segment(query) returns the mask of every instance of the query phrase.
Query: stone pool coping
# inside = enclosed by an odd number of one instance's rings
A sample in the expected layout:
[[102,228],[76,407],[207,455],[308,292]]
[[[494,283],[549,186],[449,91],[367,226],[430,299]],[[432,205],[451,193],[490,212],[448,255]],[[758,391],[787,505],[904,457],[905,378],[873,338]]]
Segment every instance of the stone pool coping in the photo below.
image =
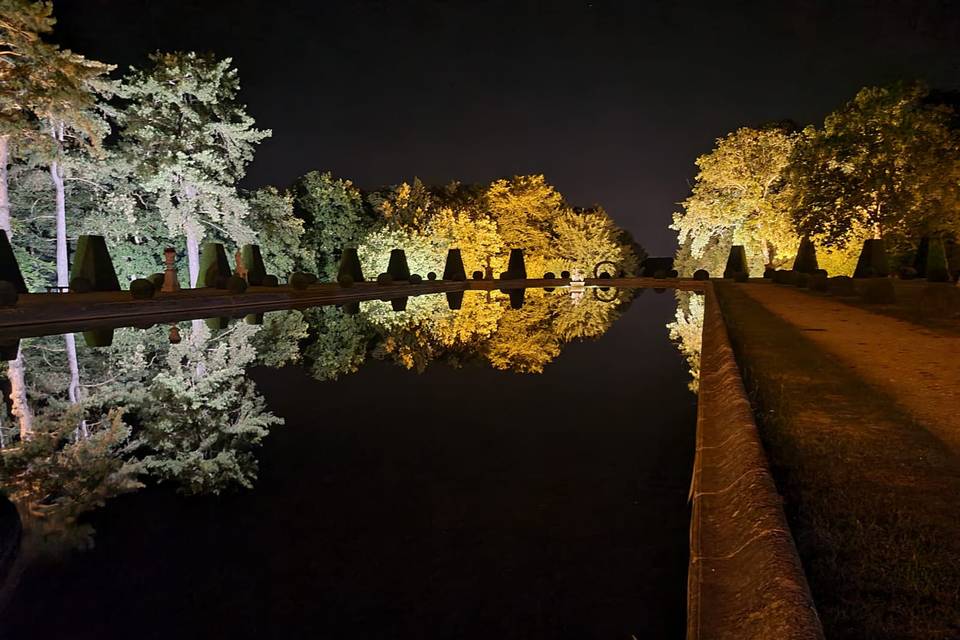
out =
[[[174,293],[160,293],[148,300],[135,300],[128,291],[107,292],[22,294],[16,305],[11,307],[0,307],[0,340],[47,335],[104,328],[145,325],[221,316],[239,316],[282,309],[297,309],[377,299],[388,299],[428,294],[464,291],[568,286],[568,280],[525,279],[510,280],[426,281],[417,284],[405,283],[383,285],[372,282],[357,283],[350,287],[342,287],[336,283],[313,284],[304,290],[295,290],[287,286],[273,287],[250,287],[244,294],[233,294],[228,291],[209,288],[187,289]],[[585,284],[617,287],[700,288],[703,282],[678,279],[620,278],[616,279],[588,279]]]
[[725,322],[711,284],[703,288],[706,297],[701,360],[695,459],[690,492],[691,510],[687,626],[687,640],[728,639],[765,639],[802,640],[823,638],[823,631],[769,467],[729,339]]

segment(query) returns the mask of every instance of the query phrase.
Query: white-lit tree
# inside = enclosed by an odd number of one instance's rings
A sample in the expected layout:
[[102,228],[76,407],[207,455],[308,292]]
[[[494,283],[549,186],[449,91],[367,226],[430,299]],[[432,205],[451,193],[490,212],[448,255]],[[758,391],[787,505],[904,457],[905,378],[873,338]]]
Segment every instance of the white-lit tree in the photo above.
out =
[[158,212],[169,228],[171,235],[185,237],[191,286],[196,286],[199,275],[199,247],[209,229],[240,242],[251,242],[255,236],[246,223],[250,206],[239,194],[236,186],[253,157],[256,145],[271,135],[271,131],[255,129],[253,119],[239,101],[239,77],[229,58],[221,59],[190,52],[152,54],[149,69],[131,71],[120,83],[118,93],[127,103],[120,117],[120,144],[132,161],[145,189],[154,196]]

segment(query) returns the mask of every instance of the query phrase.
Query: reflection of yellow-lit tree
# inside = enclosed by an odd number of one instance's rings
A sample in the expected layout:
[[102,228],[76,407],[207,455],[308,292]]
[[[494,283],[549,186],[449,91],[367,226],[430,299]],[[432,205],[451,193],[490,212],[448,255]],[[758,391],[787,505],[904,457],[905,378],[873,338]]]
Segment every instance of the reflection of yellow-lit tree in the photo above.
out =
[[487,300],[489,293],[484,291],[466,291],[464,296],[460,310],[437,314],[431,320],[431,330],[439,344],[448,349],[468,350],[473,349],[496,333],[504,308],[503,304],[492,304]]
[[677,290],[676,295],[677,301],[676,320],[666,326],[669,331],[670,338],[687,361],[690,368],[692,379],[688,386],[695,394],[698,390],[699,386],[700,365],[704,316],[704,297],[694,292]]
[[[544,367],[559,355],[561,348],[561,340],[552,330],[550,323],[552,307],[547,296],[530,296],[521,309],[505,308],[499,321],[497,331],[485,345],[484,354],[494,368],[525,373],[541,373]],[[507,305],[506,301],[500,304]]]
[[561,340],[568,342],[577,339],[598,338],[606,332],[620,315],[620,299],[624,294],[618,292],[616,300],[609,302],[605,302],[588,295],[578,301],[567,295],[554,295],[548,297],[553,303],[555,310],[553,325],[553,331]]

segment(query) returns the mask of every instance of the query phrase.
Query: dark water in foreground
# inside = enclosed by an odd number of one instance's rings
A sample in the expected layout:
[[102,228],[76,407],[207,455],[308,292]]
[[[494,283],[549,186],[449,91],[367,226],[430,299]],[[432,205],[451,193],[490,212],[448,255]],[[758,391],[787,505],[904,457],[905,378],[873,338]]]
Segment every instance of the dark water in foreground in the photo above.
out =
[[695,397],[687,388],[688,369],[668,339],[665,324],[674,318],[675,298],[647,291],[596,341],[572,342],[539,373],[514,373],[471,362],[458,369],[443,361],[431,363],[421,375],[384,360],[368,359],[357,372],[334,381],[318,382],[302,367],[249,369],[270,410],[287,422],[272,429],[259,453],[259,476],[251,490],[229,490],[219,495],[181,496],[165,483],[112,499],[85,518],[95,527],[95,548],[29,566],[4,614],[0,634],[4,638],[548,638],[678,638],[683,635],[688,515],[686,496],[694,447]]

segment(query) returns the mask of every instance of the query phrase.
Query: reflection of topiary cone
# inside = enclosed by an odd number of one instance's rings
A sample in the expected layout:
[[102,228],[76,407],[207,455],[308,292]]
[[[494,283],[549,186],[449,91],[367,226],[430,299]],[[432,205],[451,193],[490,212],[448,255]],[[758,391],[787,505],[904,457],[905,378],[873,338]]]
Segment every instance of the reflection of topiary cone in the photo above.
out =
[[464,291],[459,291],[457,292],[447,292],[446,297],[449,310],[459,310],[462,308],[462,304],[464,297]]
[[5,361],[11,361],[16,359],[19,352],[20,344],[20,338],[8,338],[10,339],[0,340],[0,360]]
[[250,285],[257,286],[262,286],[264,278],[267,274],[259,245],[247,244],[242,247],[241,254],[243,265],[247,271],[247,281]]
[[215,317],[205,319],[205,323],[211,331],[218,331],[227,329],[230,322],[230,317]]
[[882,239],[866,239],[855,269],[854,278],[885,277],[889,274],[889,265],[884,242]]
[[404,281],[409,280],[410,273],[404,250],[400,249],[395,249],[391,251],[387,272],[394,281]]
[[405,311],[406,309],[408,298],[406,297],[402,297],[400,298],[394,298],[390,300],[393,311],[398,312]]
[[247,314],[244,319],[246,324],[253,325],[263,325],[264,319],[264,313],[253,313],[251,314]]
[[360,311],[360,301],[352,301],[345,303],[341,306],[341,309],[345,315],[357,315]]
[[518,289],[511,289],[507,291],[510,301],[510,305],[512,309],[520,309],[524,306],[525,296],[525,289],[522,288]]
[[819,269],[815,246],[809,238],[804,237],[800,243],[795,260],[793,270],[797,272],[812,274]]
[[232,274],[223,244],[218,243],[204,243],[201,256],[198,286],[205,287],[225,287],[226,281]]
[[97,329],[83,332],[84,341],[88,347],[108,347],[112,345],[114,334],[114,330],[109,328],[107,329]]
[[442,280],[462,281],[466,281],[466,273],[460,249],[449,249],[447,255],[444,270],[442,276]]
[[120,286],[103,236],[91,235],[81,235],[78,239],[70,274],[70,281],[79,278],[85,278],[91,285],[91,291],[121,291]]
[[738,273],[749,274],[744,246],[740,245],[735,245],[731,247],[724,272],[724,278],[731,278]]
[[337,276],[338,282],[345,276],[351,277],[353,282],[364,282],[364,277],[361,265],[356,248],[345,248],[342,253]]

